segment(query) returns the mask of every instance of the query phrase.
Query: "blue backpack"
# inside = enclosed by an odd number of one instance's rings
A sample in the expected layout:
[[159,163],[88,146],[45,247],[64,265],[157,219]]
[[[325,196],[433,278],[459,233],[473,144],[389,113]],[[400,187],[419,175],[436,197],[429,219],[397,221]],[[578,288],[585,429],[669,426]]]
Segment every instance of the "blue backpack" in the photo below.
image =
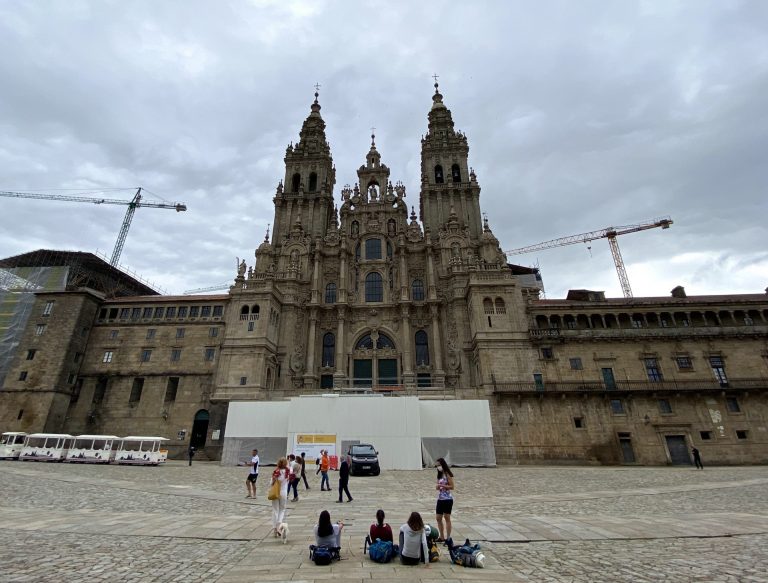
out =
[[336,547],[320,546],[310,545],[310,558],[316,565],[321,566],[330,565],[333,560],[340,560],[340,549]]
[[367,551],[371,560],[378,563],[387,563],[392,560],[396,553],[396,549],[399,551],[398,547],[394,545],[391,541],[383,541],[377,538],[375,542],[370,542],[370,537],[366,537],[364,548],[364,554]]

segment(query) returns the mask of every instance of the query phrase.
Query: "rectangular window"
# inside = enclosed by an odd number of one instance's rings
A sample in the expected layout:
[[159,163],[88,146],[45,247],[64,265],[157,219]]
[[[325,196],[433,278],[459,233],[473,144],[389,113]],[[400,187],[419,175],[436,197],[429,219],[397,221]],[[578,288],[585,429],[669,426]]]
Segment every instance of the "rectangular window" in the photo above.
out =
[[382,258],[382,252],[381,239],[372,238],[365,241],[365,254],[367,260],[374,260]]
[[170,358],[171,362],[176,362],[180,361],[182,351],[180,350],[182,349],[172,349]]
[[644,362],[647,374],[649,381],[654,382],[659,382],[663,380],[663,376],[659,368],[658,363],[656,358],[645,358]]
[[613,399],[610,401],[610,405],[612,413],[616,415],[625,414],[624,406],[623,405],[623,401],[619,399]]
[[574,417],[573,419],[575,429],[576,428],[585,428],[584,421],[583,417]]
[[170,319],[175,317],[176,313],[176,308],[174,307],[170,307],[166,308],[166,313],[165,315],[166,319]]
[[135,307],[137,308],[133,308],[131,314],[131,318],[132,320],[136,320],[140,319],[142,309],[139,307]]
[[728,412],[735,413],[740,413],[741,409],[737,397],[731,396],[726,396],[726,405]]
[[150,319],[152,317],[153,309],[150,307],[145,307],[143,310],[142,318],[146,319]]
[[211,313],[211,306],[202,306],[201,313],[201,317],[210,317]]
[[70,373],[68,376],[67,384],[72,384],[74,383],[76,379],[76,375],[74,373]]
[[207,361],[213,361],[215,357],[215,349],[213,348],[206,348],[204,352],[204,360]]
[[242,386],[247,384],[247,377],[243,376],[241,377],[240,378],[240,383],[238,383]]
[[669,327],[669,321],[665,318],[660,318],[659,323],[662,328],[664,328]]
[[113,359],[113,351],[105,351],[104,353],[102,362],[105,363],[111,363]]
[[199,307],[197,306],[191,306],[189,312],[189,317],[194,318],[198,317],[199,313]]
[[321,383],[320,385],[322,389],[332,389],[333,387],[333,375],[327,374],[323,375],[321,375]]
[[718,356],[714,356],[709,358],[711,368],[715,377],[720,384],[721,387],[728,387],[728,381],[727,376],[725,370],[725,366],[722,357]]
[[156,334],[156,329],[149,329],[147,330],[146,339],[148,340],[152,340],[155,338]]
[[569,329],[576,329],[577,325],[576,321],[574,320],[570,320],[566,321],[566,327]]
[[688,356],[679,356],[675,359],[679,370],[689,370],[693,369],[692,363],[692,359]]
[[583,368],[582,361],[580,357],[576,357],[578,358],[573,358],[569,359],[570,363],[570,366],[572,370],[583,370]]
[[121,308],[119,314],[119,318],[122,319],[127,319],[130,317],[130,313],[131,309],[126,307],[127,308]]
[[250,332],[254,331],[255,327],[255,322],[253,321],[249,321],[248,324],[248,331]]
[[164,307],[156,307],[154,311],[154,318],[157,319],[162,318],[164,314]]
[[426,388],[431,387],[432,383],[431,382],[431,373],[417,373],[417,388]]
[[176,338],[179,339],[184,338],[185,334],[185,328],[177,328],[176,331]]
[[164,403],[174,402],[177,397],[177,393],[179,385],[180,377],[169,377],[167,383],[166,390],[164,398]]
[[134,378],[132,387],[129,399],[129,403],[139,403],[143,389],[144,383],[144,378]]
[[710,431],[700,431],[700,436],[701,440],[711,440],[712,438],[712,432]]
[[669,414],[673,413],[670,401],[667,399],[659,399],[658,402],[659,409],[661,414]]
[[178,317],[181,318],[185,318],[187,315],[188,311],[188,307],[186,306],[182,306],[178,308]]
[[632,327],[638,329],[643,327],[643,321],[638,319],[632,319],[631,322]]
[[105,398],[107,387],[108,379],[101,377],[97,382],[92,399],[92,403],[95,405],[101,404]]
[[690,327],[690,322],[687,318],[683,318],[680,322],[683,327]]
[[27,351],[26,360],[33,360],[35,356],[37,350],[31,349]]
[[545,389],[544,385],[543,376],[541,373],[534,373],[533,375],[534,379],[534,383],[536,391],[544,391]]
[[550,347],[542,347],[541,350],[542,358],[545,359],[553,359],[554,357],[554,352],[552,348]]
[[41,324],[36,326],[35,335],[39,336],[43,335],[46,329],[46,325],[45,324]]
[[110,308],[109,311],[108,319],[113,320],[118,317],[118,308]]
[[223,306],[219,305],[213,307],[213,316],[216,317],[221,317],[223,314]]
[[148,349],[144,349],[141,353],[141,362],[149,362],[151,358],[152,350]]
[[24,381],[26,380],[28,375],[27,371],[21,371],[19,375],[19,379],[20,381]]
[[746,430],[736,430],[736,435],[738,440],[744,440],[748,439],[748,431]]
[[209,328],[209,337],[217,337],[218,335],[218,327],[213,327]]
[[109,337],[109,338],[113,340],[118,338],[119,332],[118,330],[114,329],[112,330],[110,330]]
[[42,315],[45,316],[49,316],[52,312],[54,305],[55,301],[47,301],[44,307],[44,309]]

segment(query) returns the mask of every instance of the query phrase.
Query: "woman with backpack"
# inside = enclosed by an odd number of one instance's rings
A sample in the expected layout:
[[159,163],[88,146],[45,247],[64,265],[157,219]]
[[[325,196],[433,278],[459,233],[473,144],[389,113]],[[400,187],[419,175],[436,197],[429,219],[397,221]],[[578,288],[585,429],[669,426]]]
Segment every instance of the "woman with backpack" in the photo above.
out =
[[420,561],[424,562],[428,569],[430,565],[428,558],[429,552],[423,520],[418,512],[412,512],[406,524],[401,525],[399,536],[401,565],[417,565]]
[[343,520],[335,524],[332,524],[330,514],[327,510],[323,510],[319,516],[318,524],[314,527],[315,543],[316,548],[322,546],[340,548],[341,544],[341,535],[344,525]]
[[374,542],[378,539],[385,542],[393,542],[393,534],[390,525],[384,522],[385,514],[383,510],[379,509],[376,513],[376,523],[371,525],[369,533],[369,539],[371,543]]
[[[451,470],[444,458],[438,458],[436,465],[438,470],[436,490],[438,491],[438,496],[436,506],[436,518],[438,525],[439,535],[438,542],[445,542],[445,540],[451,538],[452,527],[451,520],[451,515],[453,503],[454,478]],[[442,521],[445,520],[445,529]]]
[[287,498],[287,494],[289,478],[289,471],[287,467],[287,460],[284,456],[277,461],[277,466],[272,475],[270,486],[278,482],[280,486],[280,494],[278,498],[272,501],[272,520],[275,538],[279,536],[277,528],[284,520]]

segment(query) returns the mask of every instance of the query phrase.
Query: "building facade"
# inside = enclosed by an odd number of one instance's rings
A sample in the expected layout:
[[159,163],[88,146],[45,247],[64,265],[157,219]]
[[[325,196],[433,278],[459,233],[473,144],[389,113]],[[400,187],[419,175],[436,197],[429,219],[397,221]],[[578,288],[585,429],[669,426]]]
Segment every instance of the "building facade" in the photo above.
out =
[[230,401],[271,401],[352,389],[437,399],[486,399],[490,405],[496,459],[501,463],[548,461],[657,464],[688,463],[693,444],[713,463],[759,463],[768,461],[768,294],[685,298],[682,290],[667,298],[605,299],[601,292],[574,291],[564,300],[542,300],[538,271],[509,264],[480,208],[480,186],[468,160],[468,137],[456,129],[437,85],[422,142],[420,198],[408,206],[405,185],[392,179],[373,138],[354,186],[344,186],[335,199],[335,170],[316,94],[297,143],[286,148],[284,174],[275,191],[273,231],[256,250],[253,264],[241,263],[228,294],[213,296],[143,296],[104,298],[82,289],[39,294],[0,395],[1,430],[53,430],[71,433],[154,434],[171,438],[171,453],[180,454],[192,443],[218,460]]

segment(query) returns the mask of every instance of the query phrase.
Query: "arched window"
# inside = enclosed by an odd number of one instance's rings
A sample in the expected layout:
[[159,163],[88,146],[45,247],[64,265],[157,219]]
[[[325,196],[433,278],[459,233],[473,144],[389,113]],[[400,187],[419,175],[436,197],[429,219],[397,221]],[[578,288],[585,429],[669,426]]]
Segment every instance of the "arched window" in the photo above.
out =
[[258,304],[254,304],[251,309],[252,319],[258,319],[259,317],[260,312],[260,308]]
[[458,164],[453,164],[451,168],[452,180],[455,184],[461,182],[461,172]]
[[483,303],[484,313],[487,314],[494,314],[494,308],[493,301],[489,298],[485,298],[483,299]]
[[323,342],[322,365],[324,367],[335,367],[335,338],[334,334],[329,332],[323,336]]
[[436,165],[434,170],[435,174],[435,182],[439,184],[444,182],[443,169],[441,165]]
[[332,304],[336,303],[336,284],[332,282],[327,284],[325,290],[325,304]]
[[382,258],[382,249],[381,240],[376,238],[372,238],[365,241],[366,253],[366,260],[377,260]]
[[382,276],[377,272],[370,272],[365,279],[365,302],[383,302],[383,287]]
[[501,298],[496,298],[495,301],[495,310],[496,314],[505,314],[506,312],[505,303],[503,299]]
[[355,349],[373,349],[373,343],[370,334],[367,334],[360,339],[356,344]]
[[[376,349],[395,349],[395,346],[392,340],[385,334],[379,332],[376,344]],[[365,336],[361,337],[355,345],[355,349],[373,349],[373,341],[370,334],[366,334]]]
[[291,192],[295,192],[294,193],[298,192],[300,185],[301,179],[300,174],[297,173],[293,175],[292,180],[292,187]]
[[241,315],[247,315],[249,312],[249,306],[245,305],[243,307],[242,305],[241,312],[240,310]]
[[309,177],[309,192],[313,192],[317,190],[317,174],[313,172],[312,172]]
[[423,301],[425,297],[425,294],[423,282],[421,279],[415,279],[412,283],[412,299],[415,301]]
[[429,358],[428,335],[424,330],[418,330],[415,335],[415,340],[416,366],[426,365],[425,366],[430,364]]

